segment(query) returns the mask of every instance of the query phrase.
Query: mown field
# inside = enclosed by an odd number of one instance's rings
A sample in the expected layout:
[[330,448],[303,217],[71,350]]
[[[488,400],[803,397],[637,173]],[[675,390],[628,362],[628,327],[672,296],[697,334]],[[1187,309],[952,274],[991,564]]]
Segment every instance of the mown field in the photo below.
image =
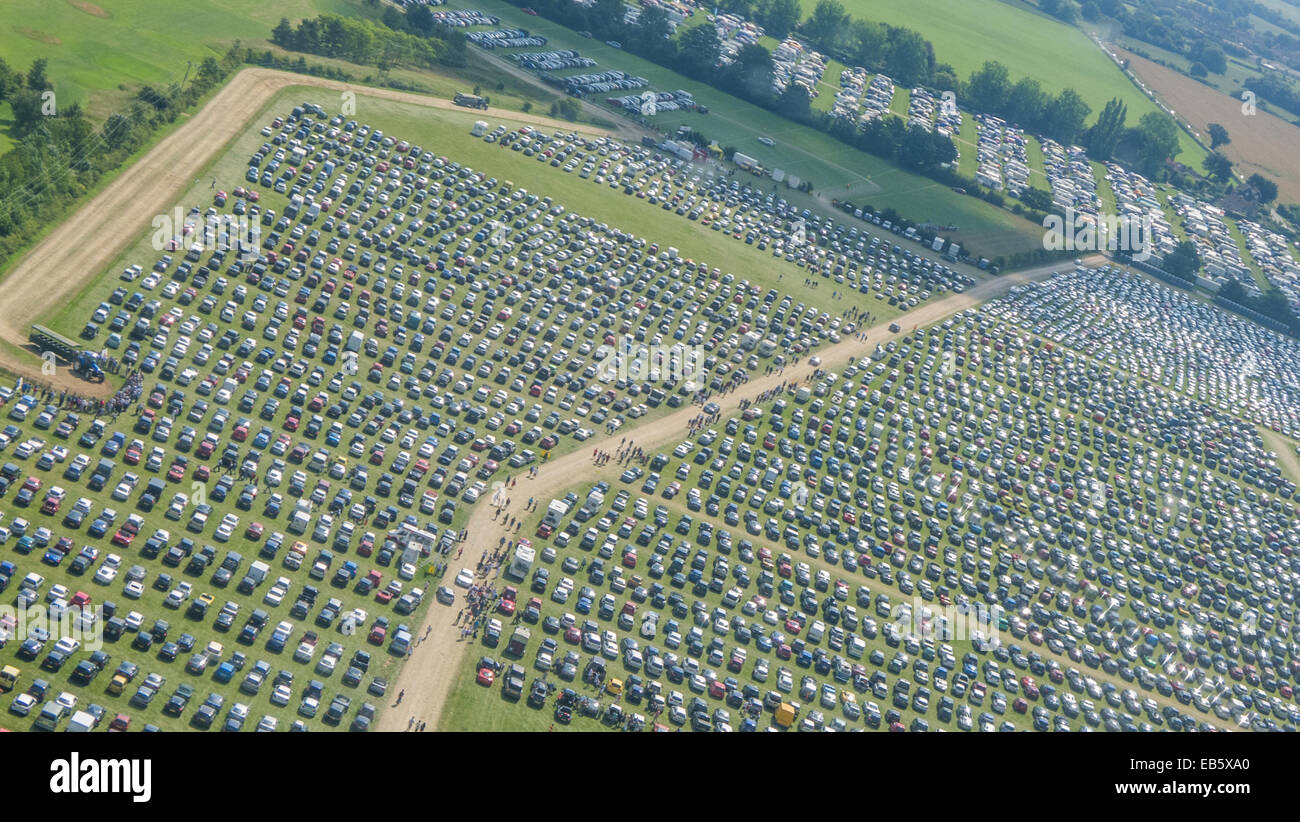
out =
[[122,97],[122,87],[179,82],[186,74],[187,60],[196,63],[209,56],[220,56],[235,39],[250,43],[267,40],[271,29],[282,16],[294,19],[324,13],[355,13],[360,4],[354,0],[291,0],[270,4],[246,0],[196,0],[181,4],[142,0],[102,0],[97,4],[67,0],[9,0],[4,7],[8,24],[0,27],[0,51],[11,66],[25,71],[34,59],[45,57],[61,105],[78,103],[92,112],[113,110]]

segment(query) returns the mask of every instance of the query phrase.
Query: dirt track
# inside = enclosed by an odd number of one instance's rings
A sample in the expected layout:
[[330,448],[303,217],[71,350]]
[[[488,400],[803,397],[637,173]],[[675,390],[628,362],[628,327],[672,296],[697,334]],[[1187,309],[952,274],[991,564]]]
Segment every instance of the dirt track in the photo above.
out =
[[[420,642],[401,672],[394,692],[406,692],[401,705],[384,709],[378,727],[386,731],[404,731],[412,717],[436,729],[463,655],[475,641],[459,641],[460,629],[454,625],[454,609],[434,603],[415,636],[420,638],[429,630],[428,639]],[[612,437],[583,444],[583,448],[543,465],[536,479],[527,479],[513,491],[513,505],[505,514],[520,514],[525,498],[534,497],[541,506],[579,482],[616,478],[623,468],[614,461],[597,468],[587,447],[613,453],[625,437],[647,452],[681,439],[690,419],[701,413],[697,406],[690,406],[639,427],[623,429]],[[1044,279],[1061,267],[1059,263],[988,280],[965,292],[927,303],[895,320],[905,333],[1002,294],[1017,284]],[[474,570],[480,557],[496,549],[505,531],[492,520],[492,505],[476,506],[466,527],[469,533],[461,560],[451,563],[444,578],[449,586],[462,567]],[[726,396],[715,399],[724,417],[737,411],[742,400],[751,399],[788,381],[804,380],[815,370],[806,360],[797,367],[786,367],[785,372],[751,380]],[[870,353],[876,345],[894,336],[884,322],[868,329],[866,342],[851,337],[816,353],[823,369],[835,370],[845,365],[851,356],[860,357]],[[464,601],[463,590],[457,589],[457,606]],[[1100,258],[1090,258],[1090,266],[1104,261]]]
[[[277,93],[289,86],[314,86],[446,110],[469,111],[444,100],[409,93],[359,86],[303,75],[258,68],[247,68],[238,73],[207,105],[118,176],[106,188],[46,236],[13,267],[0,288],[0,339],[26,348],[29,327],[102,273],[149,224],[153,215],[165,212],[194,180],[197,172],[218,156],[227,143],[246,128],[252,117]],[[108,396],[113,389],[110,383],[91,385],[61,368],[55,375],[43,375],[37,355],[16,357],[10,352],[0,351],[0,365],[22,376],[85,395]],[[483,116],[593,134],[607,134],[602,129],[490,107]]]

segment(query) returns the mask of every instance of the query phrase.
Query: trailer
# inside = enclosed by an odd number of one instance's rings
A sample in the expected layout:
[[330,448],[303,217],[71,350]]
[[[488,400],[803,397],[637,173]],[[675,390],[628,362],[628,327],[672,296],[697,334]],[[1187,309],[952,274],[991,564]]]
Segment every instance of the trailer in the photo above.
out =
[[75,363],[82,352],[81,344],[63,336],[41,325],[32,325],[29,335],[29,339],[37,348],[39,353],[52,352],[65,361]]
[[456,93],[453,98],[453,102],[455,105],[479,109],[488,109],[488,102],[487,98],[477,95],[461,93]]

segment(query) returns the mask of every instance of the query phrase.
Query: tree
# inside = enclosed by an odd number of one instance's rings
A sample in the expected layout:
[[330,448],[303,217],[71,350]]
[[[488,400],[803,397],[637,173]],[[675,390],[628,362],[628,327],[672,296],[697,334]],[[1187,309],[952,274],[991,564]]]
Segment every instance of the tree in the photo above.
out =
[[1208,40],[1202,40],[1191,47],[1188,54],[1189,58],[1204,65],[1211,72],[1222,75],[1226,70],[1226,56],[1224,50],[1217,44]]
[[960,80],[957,75],[955,69],[948,63],[936,65],[932,72],[931,83],[934,88],[941,91],[946,91],[950,90],[956,92],[960,87]]
[[381,17],[381,21],[386,27],[395,31],[406,31],[406,17],[393,6],[386,6]]
[[115,150],[125,145],[130,136],[132,127],[130,119],[119,113],[115,113],[109,116],[102,129],[103,140],[110,148]]
[[854,64],[861,66],[877,66],[882,63],[888,39],[888,30],[884,25],[873,21],[853,20],[850,24],[847,36],[846,53]]
[[295,45],[295,33],[290,21],[286,18],[282,17],[280,21],[272,31],[271,42],[276,45],[286,49],[292,49]]
[[1088,133],[1088,151],[1091,158],[1100,161],[1108,160],[1112,155],[1122,135],[1127,112],[1126,105],[1117,98],[1111,98]]
[[1231,140],[1227,129],[1219,123],[1209,123],[1207,129],[1211,142],[1211,149],[1213,150],[1223,145],[1229,144]]
[[53,88],[46,75],[46,70],[48,62],[46,58],[37,58],[32,64],[26,77],[28,90],[40,92],[48,90]]
[[1047,96],[1042,90],[1038,81],[1031,77],[1023,77],[1009,91],[1004,109],[1008,120],[1028,128],[1037,128],[1041,123],[1047,102]]
[[636,51],[657,62],[671,62],[674,50],[670,35],[669,21],[667,11],[661,6],[645,6],[642,10],[634,30],[635,34],[629,47],[635,46]]
[[849,17],[842,4],[835,0],[819,0],[811,17],[803,23],[802,30],[807,37],[825,51],[833,51],[838,43],[843,39],[849,24]]
[[1078,93],[1070,88],[1066,88],[1045,106],[1042,128],[1045,133],[1064,144],[1071,144],[1082,131],[1084,122],[1091,109]]
[[1216,152],[1212,152],[1205,157],[1202,164],[1206,170],[1211,179],[1217,180],[1222,182],[1231,179],[1232,175],[1232,162],[1228,158],[1221,154]]
[[624,30],[624,21],[625,10],[622,0],[596,0],[591,8],[592,30],[605,38],[610,39],[621,37]]
[[1197,273],[1202,265],[1202,261],[1193,243],[1189,241],[1183,241],[1177,245],[1175,249],[1166,255],[1163,260],[1163,267],[1165,271],[1183,280],[1194,281]]
[[195,81],[202,88],[211,88],[220,82],[224,76],[220,66],[214,57],[208,56],[200,64]]
[[574,98],[568,97],[564,97],[552,103],[550,110],[551,117],[561,118],[570,121],[576,121],[581,111],[580,105]]
[[1100,6],[1093,0],[1088,0],[1082,6],[1081,11],[1082,17],[1089,22],[1098,22],[1102,17],[1102,12]]
[[1004,113],[1011,87],[1007,67],[996,61],[986,61],[980,69],[972,73],[965,90],[966,103],[971,107],[980,111],[997,114]]
[[428,5],[415,5],[406,11],[406,21],[409,28],[425,36],[434,35],[437,25],[431,9]]
[[788,118],[802,122],[810,121],[811,107],[811,96],[807,88],[801,84],[791,81],[775,103],[777,112]]
[[928,83],[935,62],[932,44],[915,31],[903,28],[891,28],[889,41],[884,64],[885,71],[898,82],[906,86],[914,86]]
[[704,79],[710,78],[719,59],[720,45],[715,27],[711,25],[700,25],[689,29],[679,38],[678,51],[678,62],[683,72],[694,77]]
[[13,117],[12,133],[20,137],[29,133],[36,128],[43,118],[43,103],[40,92],[27,89],[13,93],[9,98]]
[[1266,204],[1272,202],[1276,199],[1278,192],[1278,188],[1275,182],[1265,177],[1261,174],[1255,172],[1248,180],[1248,185],[1254,188],[1259,197],[1259,201]]
[[1072,22],[1076,19],[1077,11],[1074,3],[1070,0],[1040,0],[1039,5],[1044,12],[1066,22]]
[[1246,305],[1250,302],[1250,297],[1241,283],[1235,277],[1229,277],[1218,292],[1218,296],[1228,301],[1241,305]]
[[1150,175],[1155,174],[1167,160],[1177,155],[1179,151],[1179,129],[1170,117],[1160,112],[1151,111],[1143,115],[1135,129],[1135,134],[1139,148],[1139,156],[1144,172]]
[[757,43],[749,43],[741,47],[732,63],[728,67],[727,82],[739,94],[749,100],[766,104],[770,101],[774,72],[774,68],[770,51]]
[[754,18],[765,30],[767,34],[779,40],[784,38],[798,26],[801,16],[801,12],[798,0],[758,0],[754,10]]
[[3,58],[0,58],[0,102],[4,101],[10,94],[15,92],[22,87],[22,79],[21,75],[13,70]]
[[1208,76],[1208,70],[1203,62],[1195,61],[1189,67],[1189,74],[1194,78],[1204,78]]

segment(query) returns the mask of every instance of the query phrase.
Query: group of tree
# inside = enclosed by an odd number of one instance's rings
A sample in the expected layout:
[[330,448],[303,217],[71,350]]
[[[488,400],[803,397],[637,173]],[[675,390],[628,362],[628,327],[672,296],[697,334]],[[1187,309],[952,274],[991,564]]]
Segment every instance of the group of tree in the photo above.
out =
[[[302,19],[295,28],[286,17],[272,31],[271,42],[284,49],[346,60],[360,64],[378,66],[381,71],[400,66],[427,68],[440,62],[440,41],[392,29],[387,25],[357,18],[347,18],[330,14],[322,14],[315,18]],[[402,14],[393,10],[399,19]]]
[[[1012,84],[1007,67],[997,61],[987,61],[981,68],[973,72],[961,91],[961,99],[964,106],[972,110],[997,116],[1035,133],[1043,134],[1066,145],[1075,143],[1085,133],[1084,124],[1092,109],[1073,88],[1065,88],[1053,97],[1044,91],[1037,80],[1031,77],[1023,78]],[[1103,141],[1111,139],[1111,124],[1103,124],[1099,135]],[[1124,113],[1122,107],[1109,113],[1108,117],[1117,117],[1122,128]]]
[[1262,99],[1296,115],[1300,115],[1300,94],[1294,86],[1277,75],[1265,75],[1260,77],[1252,77],[1243,81],[1243,87],[1252,92]]
[[116,169],[149,140],[157,128],[171,122],[219,84],[242,62],[238,43],[221,59],[205,58],[183,86],[179,81],[159,87],[144,86],[128,103],[96,127],[76,104],[47,105],[43,94],[56,88],[44,59],[36,60],[26,73],[19,72],[0,59],[0,100],[9,102],[15,114],[10,134],[18,139],[12,149],[0,157],[0,266],[48,225],[59,222],[78,199],[90,191],[104,175]]
[[799,27],[798,32],[820,51],[845,63],[885,73],[899,83],[908,86],[935,84],[936,60],[933,45],[916,31],[877,22],[852,18],[838,0],[819,0],[812,13]]
[[1300,323],[1285,294],[1277,287],[1271,284],[1263,293],[1251,294],[1236,278],[1229,278],[1228,282],[1223,285],[1218,292],[1220,298],[1251,310],[1282,323],[1294,334],[1300,333]]

